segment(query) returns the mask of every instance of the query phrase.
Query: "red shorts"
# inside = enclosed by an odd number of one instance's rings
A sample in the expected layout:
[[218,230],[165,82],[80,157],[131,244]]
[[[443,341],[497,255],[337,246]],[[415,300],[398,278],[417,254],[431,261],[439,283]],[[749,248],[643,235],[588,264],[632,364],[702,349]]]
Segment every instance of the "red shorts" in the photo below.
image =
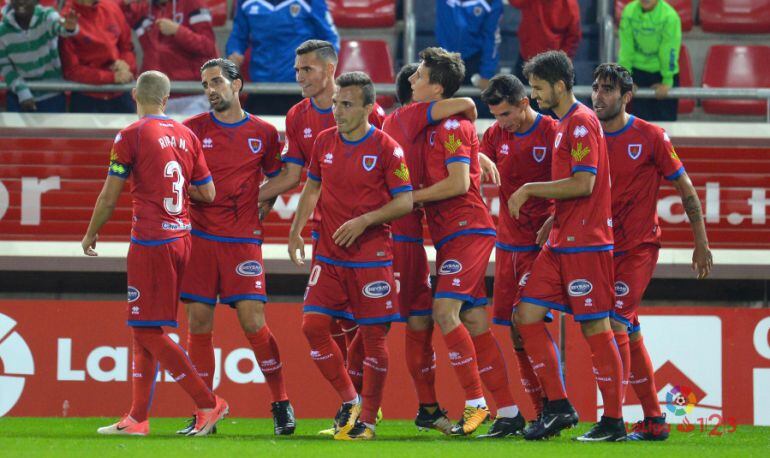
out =
[[193,236],[192,251],[182,286],[181,298],[214,306],[218,302],[234,307],[236,302],[242,300],[254,300],[267,302],[266,285],[261,246],[257,243],[217,241],[201,237]]
[[143,327],[166,326],[177,327],[177,315],[181,283],[190,256],[191,246],[191,236],[186,236],[158,245],[149,246],[134,242],[130,243],[127,258],[128,300],[127,313],[129,326]]
[[319,261],[315,261],[309,277],[303,305],[303,313],[321,313],[337,318],[353,320],[362,325],[388,323],[399,319],[399,311],[397,295],[393,286],[395,284],[392,265],[371,267],[346,267]]
[[627,325],[630,333],[640,331],[640,326],[637,311],[645,291],[651,279],[658,260],[659,246],[652,244],[642,244],[627,251],[616,253],[614,259],[615,287],[615,302],[614,309],[611,314],[612,318]]
[[485,277],[490,255],[495,243],[494,236],[472,234],[459,236],[444,243],[437,251],[436,260],[437,282],[436,291],[434,297],[438,299],[443,298],[457,299],[463,301],[461,311],[474,307],[486,305],[488,301],[486,295]]
[[511,318],[512,313],[519,301],[521,288],[525,285],[530,274],[532,265],[540,252],[540,247],[536,245],[532,246],[522,246],[510,247],[496,243],[495,260],[495,277],[493,293],[493,323],[506,326],[512,326]]
[[541,252],[533,264],[532,272],[521,294],[521,300],[534,304],[572,314],[576,321],[586,321],[609,317],[614,303],[613,274],[613,264],[612,251],[588,251],[573,253],[556,253],[546,246]]
[[426,253],[421,241],[406,241],[394,240],[394,262],[393,267],[396,287],[400,309],[401,321],[406,321],[409,316],[430,316],[432,312],[432,294],[430,278],[430,269]]

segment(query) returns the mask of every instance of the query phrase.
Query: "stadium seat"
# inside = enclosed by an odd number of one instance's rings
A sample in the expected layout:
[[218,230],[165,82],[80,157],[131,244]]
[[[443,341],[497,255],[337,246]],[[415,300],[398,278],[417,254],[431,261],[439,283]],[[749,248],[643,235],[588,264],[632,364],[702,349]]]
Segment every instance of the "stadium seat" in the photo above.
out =
[[210,11],[212,18],[212,25],[215,27],[224,26],[226,23],[228,14],[227,9],[227,0],[205,0],[206,5]]
[[[666,0],[678,13],[681,19],[682,31],[686,32],[691,30],[693,26],[693,13],[692,0]],[[633,0],[615,0],[615,14],[616,22],[620,22],[623,8]]]
[[[750,46],[712,45],[708,52],[704,69],[703,88],[770,88],[770,76],[764,67],[770,60],[770,46]],[[766,100],[734,99],[723,100],[713,99],[707,99],[702,101],[704,112],[714,114],[749,115],[765,115],[767,110]]]
[[[337,75],[345,72],[362,71],[368,74],[374,83],[394,83],[394,68],[391,53],[386,42],[379,40],[342,40],[340,45],[339,62],[337,69]],[[390,96],[380,96],[376,99],[380,105],[387,108],[393,105],[394,99]]]
[[[689,53],[686,46],[682,45],[680,49],[679,64],[679,83],[681,87],[693,87],[694,83],[691,60]],[[680,114],[688,114],[693,112],[696,103],[694,99],[679,99],[678,112]]]
[[703,31],[722,33],[770,33],[770,0],[701,0],[699,10],[699,17]]
[[391,27],[395,24],[396,18],[396,0],[326,0],[331,14],[337,27],[346,28],[376,28]]

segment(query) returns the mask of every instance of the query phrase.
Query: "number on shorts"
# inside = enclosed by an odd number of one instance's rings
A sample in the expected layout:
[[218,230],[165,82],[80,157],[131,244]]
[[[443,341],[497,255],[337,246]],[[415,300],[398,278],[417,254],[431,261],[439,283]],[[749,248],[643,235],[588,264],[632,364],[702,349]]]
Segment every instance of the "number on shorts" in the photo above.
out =
[[184,200],[183,198],[184,182],[185,181],[180,164],[176,161],[170,161],[165,165],[164,174],[165,177],[173,177],[176,173],[176,181],[172,184],[172,189],[175,194],[175,197],[169,198],[164,198],[164,209],[171,215],[176,215],[182,212]]
[[308,286],[315,286],[319,278],[321,271],[321,266],[317,264],[317,265],[313,266],[313,267],[310,274],[308,282]]

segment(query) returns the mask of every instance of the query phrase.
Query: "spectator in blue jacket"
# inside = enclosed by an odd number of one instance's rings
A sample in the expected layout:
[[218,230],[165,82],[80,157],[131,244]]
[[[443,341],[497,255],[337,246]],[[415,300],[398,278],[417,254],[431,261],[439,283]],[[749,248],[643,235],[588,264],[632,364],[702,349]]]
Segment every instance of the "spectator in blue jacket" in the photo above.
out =
[[[240,66],[243,62],[246,50],[251,48],[248,74],[252,82],[295,82],[294,64],[296,48],[305,41],[311,39],[329,40],[339,52],[339,37],[326,4],[324,0],[239,0],[232,31],[226,46],[226,56]],[[247,111],[257,114],[284,114],[303,97],[299,95],[249,95],[245,107]]]

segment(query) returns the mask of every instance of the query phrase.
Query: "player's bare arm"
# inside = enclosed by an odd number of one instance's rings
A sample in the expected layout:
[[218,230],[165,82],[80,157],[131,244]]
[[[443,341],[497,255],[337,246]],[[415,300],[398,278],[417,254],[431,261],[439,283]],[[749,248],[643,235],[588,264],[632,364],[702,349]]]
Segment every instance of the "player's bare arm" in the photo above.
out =
[[412,192],[402,192],[397,194],[392,200],[378,209],[364,214],[350,220],[344,223],[337,229],[333,235],[333,239],[336,244],[347,248],[351,246],[355,241],[368,227],[385,223],[399,218],[407,214],[412,210],[413,206]]
[[448,176],[442,180],[426,188],[413,192],[413,200],[414,204],[419,204],[443,200],[467,193],[470,186],[470,166],[462,162],[454,162],[447,165]]
[[462,98],[452,98],[436,101],[432,106],[430,112],[431,119],[436,120],[444,119],[454,115],[461,115],[474,122],[477,118],[477,112],[475,104],[471,98],[464,97]]
[[302,169],[300,165],[292,163],[286,163],[286,166],[282,169],[280,174],[267,180],[260,186],[259,199],[260,203],[272,200],[278,196],[296,187],[300,181]]
[[[314,210],[321,192],[321,182],[312,179],[308,179],[302,191],[294,219],[292,223],[289,236],[288,249],[291,261],[298,266],[304,265],[305,254],[304,247],[304,241],[302,238],[301,233]],[[299,250],[299,257],[296,255]]]
[[540,246],[544,245],[548,239],[552,226],[553,226],[554,218],[553,214],[548,217],[539,230],[538,230],[536,238],[536,244]]
[[694,187],[688,175],[684,173],[673,182],[674,187],[676,188],[680,196],[694,236],[694,249],[692,259],[692,268],[697,274],[697,279],[703,279],[708,276],[713,265],[713,259],[710,251],[702,213],[701,203]]
[[213,181],[211,181],[201,186],[192,185],[188,186],[188,193],[191,199],[199,202],[206,203],[210,203],[214,201],[216,194],[215,187]]
[[563,200],[587,196],[592,193],[595,181],[595,175],[589,172],[584,172],[580,171],[575,173],[570,177],[565,179],[548,182],[539,182],[527,183],[512,194],[508,201],[508,205],[511,216],[518,219],[520,209],[530,197],[534,197]]
[[501,180],[499,172],[495,163],[484,154],[479,151],[479,163],[481,171],[481,177],[484,182],[488,182],[498,186],[501,184]]
[[98,238],[98,234],[101,229],[111,217],[123,188],[126,180],[114,175],[109,175],[105,181],[102,191],[97,199],[93,213],[86,233],[81,243],[85,255],[92,256],[99,256],[95,250],[96,242]]

